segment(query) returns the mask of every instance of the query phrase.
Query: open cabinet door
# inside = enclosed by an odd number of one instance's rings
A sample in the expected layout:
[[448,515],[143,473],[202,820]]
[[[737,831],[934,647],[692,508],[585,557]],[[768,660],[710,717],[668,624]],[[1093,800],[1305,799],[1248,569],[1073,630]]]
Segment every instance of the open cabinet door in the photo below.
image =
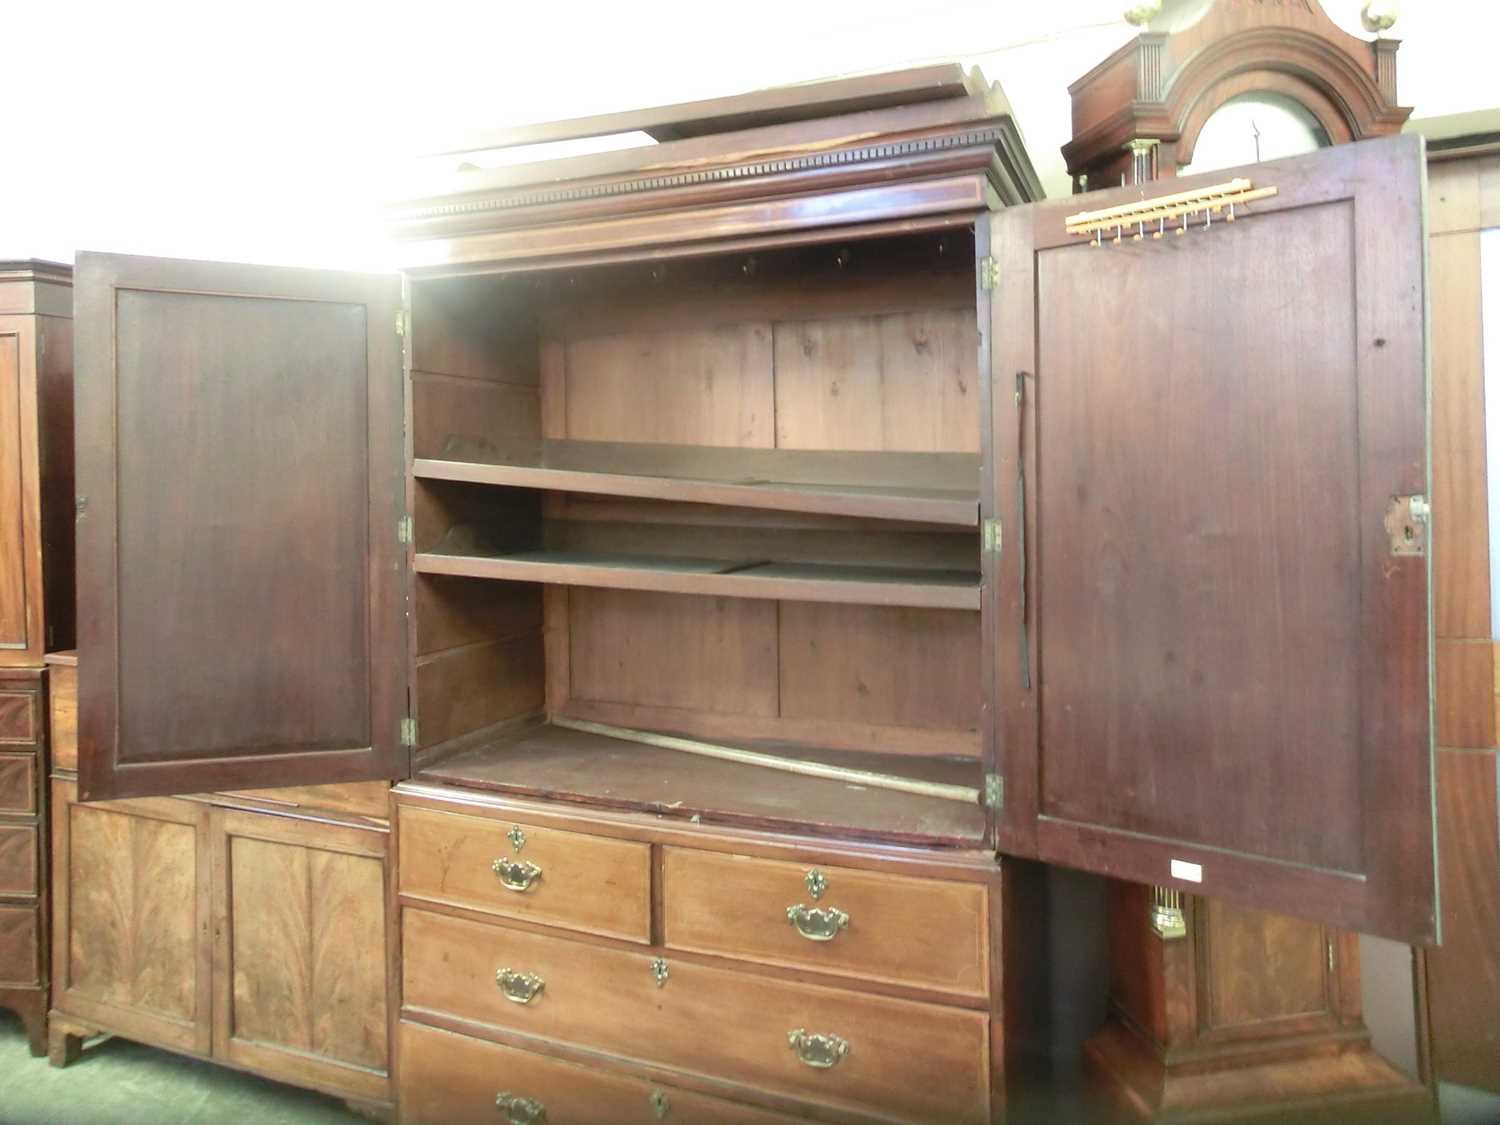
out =
[[391,778],[408,771],[400,730],[407,708],[405,617],[406,548],[397,538],[406,503],[399,278],[91,254],[77,260],[75,284],[78,531],[80,794],[86,799]]
[[[1419,137],[1397,137],[1325,149],[1312,155],[1009,210],[996,219],[993,363],[994,489],[1004,540],[996,577],[996,686],[1006,787],[1001,850],[1415,942],[1436,939],[1425,498],[1428,492],[1423,148]],[[1224,184],[1239,177],[1276,192],[1214,214],[1168,215],[1113,220],[1098,244],[1066,229],[1068,216]]]

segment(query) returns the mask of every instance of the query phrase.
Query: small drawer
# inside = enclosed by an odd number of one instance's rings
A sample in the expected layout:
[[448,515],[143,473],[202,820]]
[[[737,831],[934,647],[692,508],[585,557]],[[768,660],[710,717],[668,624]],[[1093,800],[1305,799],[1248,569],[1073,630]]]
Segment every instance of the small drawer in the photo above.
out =
[[548,1125],[657,1125],[661,1121],[697,1125],[789,1125],[793,1118],[700,1094],[404,1021],[400,1026],[401,1078],[399,1116],[404,1125],[499,1125],[544,1122]]
[[664,943],[667,947],[926,987],[972,996],[988,996],[988,928],[986,887],[981,883],[948,881],[821,865],[801,864],[668,846],[664,851]]
[[529,1035],[685,1070],[858,1112],[877,1112],[906,1121],[988,1122],[989,1021],[987,1013],[781,980],[630,951],[407,908],[403,920],[403,1001],[408,1013],[444,1013]]
[[0,987],[35,987],[41,983],[41,967],[38,943],[39,928],[39,911],[37,907],[0,904]]
[[0,745],[36,745],[40,734],[37,692],[27,691],[0,690]]
[[526,920],[642,942],[650,941],[650,845],[428,809],[401,807],[399,814],[399,887],[403,894]]
[[28,826],[0,825],[0,895],[20,895],[31,896],[38,893],[38,857],[35,828]]
[[33,752],[10,752],[0,751],[0,812],[34,814],[37,807],[36,756]]

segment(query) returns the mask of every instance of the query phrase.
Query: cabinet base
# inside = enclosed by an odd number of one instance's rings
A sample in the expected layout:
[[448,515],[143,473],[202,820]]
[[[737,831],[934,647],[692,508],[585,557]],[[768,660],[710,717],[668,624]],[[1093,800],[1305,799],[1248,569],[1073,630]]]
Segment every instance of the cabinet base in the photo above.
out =
[[30,1052],[33,1057],[40,1057],[46,1054],[48,1029],[47,1018],[48,1006],[46,990],[40,988],[8,989],[0,988],[0,1008],[10,1009],[19,1015],[28,1038]]
[[63,1068],[77,1061],[81,1056],[85,1041],[100,1033],[96,1029],[71,1022],[55,1010],[51,1013],[48,1029],[46,1054],[52,1067]]
[[1436,1122],[1435,1106],[1430,1091],[1389,1064],[1364,1042],[1332,1047],[1316,1054],[1276,1058],[1248,1064],[1242,1057],[1169,1065],[1125,1026],[1112,1022],[1085,1045],[1085,1062],[1092,1078],[1129,1119],[1161,1125],[1195,1125],[1199,1123],[1352,1122],[1400,1125]]

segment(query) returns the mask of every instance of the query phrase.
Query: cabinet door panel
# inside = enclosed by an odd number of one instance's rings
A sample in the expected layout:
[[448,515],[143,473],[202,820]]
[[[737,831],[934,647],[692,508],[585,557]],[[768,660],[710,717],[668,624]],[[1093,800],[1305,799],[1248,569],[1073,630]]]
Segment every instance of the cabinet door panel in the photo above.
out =
[[404,618],[405,553],[395,534],[404,508],[402,386],[396,278],[83,254],[77,269],[80,670],[80,788],[84,798],[400,777],[406,770],[398,734],[405,709]]
[[25,656],[30,649],[30,618],[27,594],[27,571],[31,563],[35,527],[27,528],[32,506],[26,502],[26,471],[28,446],[23,420],[23,356],[30,347],[21,318],[0,319],[0,514],[0,614],[0,650]]
[[215,1053],[231,1062],[290,1081],[350,1096],[383,1101],[390,1097],[388,1078],[386,898],[386,830],[342,826],[313,820],[220,810],[215,812],[214,855],[218,975],[215,979]]
[[53,783],[54,932],[53,937],[54,1006],[70,1017],[144,1040],[207,1056],[210,1049],[210,960],[208,901],[207,806],[187,801],[162,800],[130,801],[96,806],[75,804],[76,786],[60,779]]
[[[1139,201],[1142,191],[1110,192],[1007,212],[996,222],[1001,281],[995,305],[995,495],[1007,533],[998,575],[997,673],[1009,778],[1002,843],[1010,851],[1410,940],[1435,937],[1426,558],[1393,548],[1389,516],[1398,498],[1427,494],[1423,158],[1418,138],[1391,138],[1159,185],[1150,193],[1166,195],[1243,176],[1278,193],[1241,208],[1235,223],[1190,216],[1188,232],[1091,246],[1063,228],[1067,214]],[[1403,508],[1394,532],[1420,532]]]

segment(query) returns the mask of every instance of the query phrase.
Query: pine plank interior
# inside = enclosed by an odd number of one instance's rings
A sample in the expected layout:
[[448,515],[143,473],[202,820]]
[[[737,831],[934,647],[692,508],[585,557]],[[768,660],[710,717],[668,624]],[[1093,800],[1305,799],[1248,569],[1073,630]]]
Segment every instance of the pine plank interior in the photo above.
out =
[[[506,733],[443,758],[419,772],[418,779],[498,792],[541,797],[604,808],[636,810],[703,822],[944,847],[976,847],[983,841],[985,809],[947,799],[878,789],[693,755],[542,723],[523,731]],[[979,779],[978,763],[790,748],[786,752],[806,760],[953,784],[976,785]]]
[[941,232],[688,261],[588,267],[544,274],[418,280],[413,286],[413,530],[418,612],[418,742],[431,776],[474,787],[818,833],[974,847],[985,835],[985,812],[927,795],[857,790],[838,782],[550,727],[513,734],[531,716],[552,716],[843,765],[982,788],[979,495],[983,460],[972,232]]

